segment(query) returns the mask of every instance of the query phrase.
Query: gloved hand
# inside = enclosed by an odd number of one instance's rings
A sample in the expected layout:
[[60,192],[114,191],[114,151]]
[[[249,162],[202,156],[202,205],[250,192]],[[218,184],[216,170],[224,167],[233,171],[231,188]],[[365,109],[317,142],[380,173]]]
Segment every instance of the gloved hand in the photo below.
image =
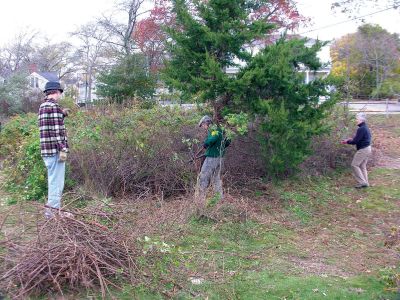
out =
[[59,154],[59,161],[61,162],[65,162],[67,160],[68,154],[68,153],[64,151],[60,151]]
[[64,108],[66,109],[62,109],[62,111],[64,115],[64,116],[68,116],[70,112],[70,109],[68,108]]
[[341,144],[347,144],[348,141],[352,139],[345,139],[341,141]]

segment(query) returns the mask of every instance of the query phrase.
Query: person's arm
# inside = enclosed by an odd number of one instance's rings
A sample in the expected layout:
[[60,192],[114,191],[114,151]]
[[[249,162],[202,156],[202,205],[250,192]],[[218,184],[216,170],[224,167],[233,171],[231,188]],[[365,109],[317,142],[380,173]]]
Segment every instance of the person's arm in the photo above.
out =
[[64,108],[63,110],[62,108],[62,112],[65,118],[66,117],[69,115],[70,109],[68,108]]
[[51,116],[53,124],[54,135],[55,135],[57,142],[57,148],[60,152],[61,151],[67,152],[68,150],[65,141],[65,133],[64,118],[64,114],[60,106],[56,105],[52,107]]
[[365,132],[364,128],[360,127],[360,129],[359,127],[354,138],[347,140],[347,144],[355,145],[356,144],[362,139],[364,135],[364,130]]

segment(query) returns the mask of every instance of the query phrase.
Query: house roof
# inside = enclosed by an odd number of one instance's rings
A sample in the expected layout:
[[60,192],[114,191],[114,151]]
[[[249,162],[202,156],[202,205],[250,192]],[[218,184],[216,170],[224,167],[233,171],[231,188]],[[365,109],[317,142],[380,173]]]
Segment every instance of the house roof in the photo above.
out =
[[36,73],[43,77],[47,80],[49,81],[53,81],[54,83],[54,81],[58,82],[59,80],[57,73],[53,72],[38,72]]

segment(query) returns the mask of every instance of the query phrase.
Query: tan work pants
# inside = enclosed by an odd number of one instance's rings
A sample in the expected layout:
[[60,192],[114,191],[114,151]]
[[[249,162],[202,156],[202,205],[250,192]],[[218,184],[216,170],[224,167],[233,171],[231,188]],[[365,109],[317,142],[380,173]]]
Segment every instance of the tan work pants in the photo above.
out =
[[368,160],[372,153],[371,146],[358,150],[355,154],[351,165],[353,172],[353,174],[355,178],[360,185],[369,185],[367,169],[367,164]]

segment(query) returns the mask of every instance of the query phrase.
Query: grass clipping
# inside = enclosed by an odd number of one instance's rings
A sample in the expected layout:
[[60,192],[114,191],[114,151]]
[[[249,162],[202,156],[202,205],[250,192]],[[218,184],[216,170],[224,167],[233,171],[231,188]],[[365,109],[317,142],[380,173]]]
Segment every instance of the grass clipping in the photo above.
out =
[[17,243],[11,240],[5,242],[8,252],[4,259],[8,269],[3,275],[1,279],[3,286],[12,298],[25,298],[31,295],[42,295],[46,293],[59,293],[63,295],[63,291],[78,291],[83,288],[100,288],[104,299],[109,292],[110,287],[117,287],[116,282],[122,279],[133,282],[138,269],[135,264],[136,250],[133,243],[121,231],[113,230],[95,222],[77,218],[56,216],[45,222],[37,225],[37,233],[34,239],[27,242],[21,240]]

